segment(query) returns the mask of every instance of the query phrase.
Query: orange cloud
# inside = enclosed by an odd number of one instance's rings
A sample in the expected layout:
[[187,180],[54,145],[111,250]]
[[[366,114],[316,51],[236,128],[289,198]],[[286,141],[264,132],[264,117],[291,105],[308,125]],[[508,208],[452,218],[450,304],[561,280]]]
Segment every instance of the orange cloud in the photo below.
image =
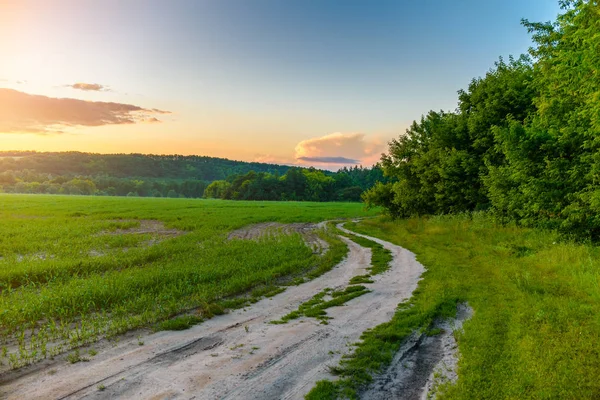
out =
[[262,154],[260,153],[255,155],[252,161],[255,162],[272,164],[287,165],[294,165],[296,160],[286,157],[282,157],[270,154]]
[[90,127],[108,125],[134,124],[147,121],[160,122],[153,116],[157,114],[165,114],[170,112],[154,109],[150,110],[134,105],[110,102],[100,102],[86,101],[69,98],[54,98],[38,95],[33,95],[11,89],[0,88],[0,133],[20,133],[53,134],[62,133],[64,128],[76,126],[86,126]]
[[295,157],[299,162],[328,165],[329,164],[360,164],[367,165],[375,163],[379,158],[380,154],[385,148],[385,142],[374,138],[367,138],[365,134],[361,133],[342,133],[338,132],[327,135],[302,141],[295,146]]
[[95,84],[85,83],[77,83],[70,85],[66,85],[71,88],[86,91],[110,91],[110,89],[106,86],[94,83]]
[[336,164],[359,164],[361,160],[357,160],[344,157],[337,156],[329,157],[297,157],[298,160],[307,162],[311,163]]

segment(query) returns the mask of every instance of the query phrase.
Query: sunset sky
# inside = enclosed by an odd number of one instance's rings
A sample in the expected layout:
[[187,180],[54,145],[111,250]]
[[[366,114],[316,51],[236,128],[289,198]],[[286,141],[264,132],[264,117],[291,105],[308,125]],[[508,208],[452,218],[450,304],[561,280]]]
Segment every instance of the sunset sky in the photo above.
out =
[[420,1],[290,0],[0,0],[0,150],[81,151],[108,153],[200,154],[241,160],[317,166],[332,169],[354,164],[370,165],[378,160],[390,139],[404,132],[410,123],[429,110],[454,110],[458,90],[466,87],[472,78],[484,74],[500,56],[520,55],[532,44],[520,18],[536,21],[554,20],[559,10],[556,0],[424,0]]

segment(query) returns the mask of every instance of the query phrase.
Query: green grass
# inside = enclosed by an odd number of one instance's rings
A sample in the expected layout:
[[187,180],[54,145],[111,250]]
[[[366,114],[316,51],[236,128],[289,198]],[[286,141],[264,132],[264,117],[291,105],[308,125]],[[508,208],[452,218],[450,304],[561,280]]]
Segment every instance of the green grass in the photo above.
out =
[[185,330],[203,321],[203,318],[193,315],[186,315],[177,317],[167,320],[159,322],[155,327],[155,331],[162,331],[167,330],[174,331]]
[[595,246],[563,241],[553,232],[498,225],[483,214],[414,219],[393,222],[386,219],[367,220],[355,225],[349,223],[347,228],[401,245],[416,253],[418,259],[427,269],[412,299],[400,307],[391,321],[366,332],[353,354],[343,358],[339,367],[332,368],[341,376],[336,382],[322,381],[307,395],[307,399],[357,398],[357,391],[369,383],[372,374],[388,365],[406,337],[416,330],[436,334],[429,329],[434,318],[454,316],[457,302],[467,302],[475,311],[473,318],[465,323],[463,333],[457,335],[461,354],[458,384],[439,387],[441,399],[591,399],[600,398],[600,383],[597,377],[600,365],[600,249]]
[[[271,321],[272,324],[284,324],[291,320],[297,319],[303,316],[315,318],[321,321],[322,324],[327,324],[328,317],[325,310],[332,307],[340,306],[353,299],[369,292],[367,288],[361,285],[347,287],[341,291],[334,291],[329,288],[325,289],[317,294],[310,300],[301,304],[297,310],[285,315],[279,320]],[[324,299],[328,296],[332,298],[328,300]]]
[[[370,274],[374,275],[382,273],[389,269],[390,265],[389,265],[393,258],[390,251],[384,248],[383,246],[376,242],[357,235],[350,234],[340,231],[337,232],[363,247],[369,248],[372,250]],[[349,227],[351,225],[345,224]]]
[[[280,285],[294,279],[313,278],[332,268],[346,253],[346,246],[330,233],[320,232],[330,243],[330,250],[323,256],[315,255],[298,234],[271,236],[256,240],[227,240],[228,232],[246,225],[261,222],[309,222],[369,215],[360,204],[342,203],[254,202],[207,200],[21,195],[0,195],[0,344],[8,350],[3,358],[14,368],[108,336],[141,327],[151,327],[201,308],[200,318],[208,318],[216,312],[206,307],[234,308],[276,293]],[[142,220],[160,220],[167,230],[179,230],[183,235],[170,237],[150,232],[130,234],[122,230],[139,227]],[[180,322],[165,322],[166,326]]]
[[359,284],[363,283],[367,284],[369,283],[373,283],[374,281],[370,279],[371,275],[359,275],[352,278],[351,279],[349,283],[352,284]]

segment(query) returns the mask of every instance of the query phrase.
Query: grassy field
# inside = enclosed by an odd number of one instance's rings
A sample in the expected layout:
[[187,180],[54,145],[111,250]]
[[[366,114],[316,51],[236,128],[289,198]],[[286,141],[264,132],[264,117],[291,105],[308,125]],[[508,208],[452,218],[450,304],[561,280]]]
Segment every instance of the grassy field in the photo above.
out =
[[356,203],[236,202],[212,200],[160,199],[24,195],[0,195],[0,339],[2,346],[0,361],[6,366],[17,367],[93,341],[139,327],[180,327],[182,319],[170,324],[163,322],[187,311],[185,321],[195,322],[220,312],[225,308],[242,304],[233,297],[244,293],[255,298],[272,293],[283,278],[309,274],[313,276],[331,267],[345,255],[345,244],[329,235],[330,251],[323,256],[315,255],[299,234],[271,236],[258,240],[227,240],[228,232],[246,225],[261,222],[316,222],[324,220],[371,215]]
[[[329,235],[330,251],[324,256],[315,255],[298,234],[270,236],[257,240],[227,240],[228,232],[246,225],[261,222],[310,222],[368,215],[358,203],[233,202],[203,200],[0,195],[0,361],[6,368],[17,367],[105,337],[141,327],[157,329],[181,329],[233,307],[280,290],[277,286],[304,276],[314,277],[331,267],[346,253],[342,242]],[[351,398],[369,381],[371,374],[389,363],[405,337],[415,330],[429,330],[435,317],[453,316],[458,302],[467,302],[476,312],[458,338],[461,356],[458,384],[440,388],[441,398],[458,399],[512,398],[517,399],[600,398],[600,338],[600,248],[567,241],[552,232],[498,225],[482,214],[391,221],[381,218],[346,224],[347,228],[396,243],[416,253],[427,269],[412,299],[399,307],[394,319],[365,333],[361,344],[333,370],[341,376],[337,382],[321,382],[307,398],[328,399],[343,394]],[[382,251],[373,261],[373,274],[389,260]]]
[[366,220],[358,224],[345,224],[350,229],[396,243],[416,253],[418,260],[428,268],[411,301],[400,306],[392,321],[365,333],[362,342],[351,356],[343,359],[341,365],[333,369],[341,376],[338,382],[320,382],[307,399],[330,399],[342,395],[354,397],[357,389],[370,381],[370,373],[378,370],[389,363],[405,337],[417,329],[428,330],[434,318],[454,316],[457,302],[467,302],[475,311],[473,318],[464,325],[464,333],[458,336],[461,357],[458,384],[439,388],[442,399],[600,399],[600,382],[597,375],[600,370],[600,249],[596,246],[575,243],[563,240],[552,232],[497,225],[483,214],[400,220],[393,222],[383,218]]

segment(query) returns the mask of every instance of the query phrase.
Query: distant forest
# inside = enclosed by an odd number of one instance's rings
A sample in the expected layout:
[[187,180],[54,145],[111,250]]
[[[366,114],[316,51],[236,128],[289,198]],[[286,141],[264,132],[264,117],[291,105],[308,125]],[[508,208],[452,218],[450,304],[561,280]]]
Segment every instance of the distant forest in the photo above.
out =
[[583,238],[600,240],[600,7],[597,1],[561,1],[563,12],[554,22],[535,23],[524,20],[523,24],[532,35],[534,43],[529,55],[500,61],[482,78],[473,79],[467,89],[459,92],[457,110],[453,112],[432,111],[411,126],[404,135],[391,142],[388,153],[381,162],[385,175],[396,178],[395,182],[377,184],[364,195],[369,205],[383,206],[392,217],[406,217],[414,215],[445,214],[487,209],[501,221],[514,221],[521,225],[551,228]]
[[390,180],[384,177],[382,169],[377,166],[371,168],[353,167],[334,172],[262,163],[236,161],[220,158],[199,156],[120,154],[107,155],[77,152],[0,152],[0,192],[19,193],[131,196],[154,197],[216,198],[242,200],[352,201],[360,201],[362,193],[378,182],[386,183]]

